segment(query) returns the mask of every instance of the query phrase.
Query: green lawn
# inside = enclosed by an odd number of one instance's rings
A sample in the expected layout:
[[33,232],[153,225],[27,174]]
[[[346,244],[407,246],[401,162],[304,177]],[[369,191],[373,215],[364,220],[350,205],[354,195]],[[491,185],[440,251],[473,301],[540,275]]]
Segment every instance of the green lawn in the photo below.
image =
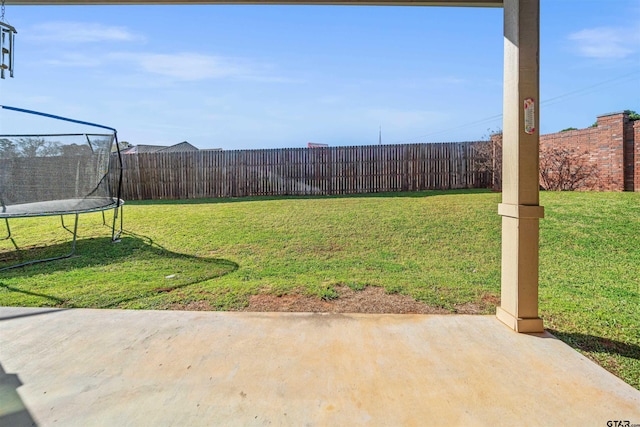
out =
[[[125,233],[120,244],[111,244],[100,214],[80,216],[78,257],[0,273],[0,305],[153,309],[166,309],[195,302],[221,311],[245,307],[250,295],[260,293],[284,294],[301,293],[328,299],[336,297],[336,285],[347,285],[356,290],[369,286],[382,286],[390,293],[401,293],[453,312],[469,302],[487,314],[495,312],[495,303],[500,293],[500,217],[496,214],[501,195],[484,191],[454,191],[369,195],[346,197],[225,199],[172,202],[129,202],[125,207]],[[540,309],[546,328],[640,390],[640,259],[640,193],[543,193],[541,203],[546,207],[546,218],[541,221]],[[12,229],[18,253],[10,240],[0,241],[0,266],[25,258],[33,258],[67,250],[70,235],[59,226],[59,217],[14,220]]]

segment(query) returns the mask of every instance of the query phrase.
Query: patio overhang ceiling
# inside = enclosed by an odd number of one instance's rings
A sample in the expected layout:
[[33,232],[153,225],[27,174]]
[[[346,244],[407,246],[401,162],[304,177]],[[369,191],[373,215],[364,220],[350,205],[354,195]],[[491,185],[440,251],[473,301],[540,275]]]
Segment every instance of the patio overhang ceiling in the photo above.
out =
[[297,4],[306,5],[385,5],[408,6],[450,6],[473,7],[503,7],[503,0],[467,0],[463,1],[457,0],[425,1],[397,0],[357,0],[345,1],[323,0],[307,1],[293,0],[265,1],[253,0],[226,0],[222,1],[214,0],[95,0],[5,0],[6,5],[134,5],[157,4],[189,4],[194,5],[198,4],[255,5],[264,4],[293,5]]

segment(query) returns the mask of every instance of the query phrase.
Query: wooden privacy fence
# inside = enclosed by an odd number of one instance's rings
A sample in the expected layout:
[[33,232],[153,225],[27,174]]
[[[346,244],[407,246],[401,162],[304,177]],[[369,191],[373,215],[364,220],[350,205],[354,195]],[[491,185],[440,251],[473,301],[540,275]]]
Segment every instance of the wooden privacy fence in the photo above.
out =
[[[123,174],[122,199],[129,200],[180,199],[216,197],[271,196],[294,195],[330,195],[439,189],[456,189],[489,187],[491,176],[485,172],[476,172],[477,151],[474,147],[481,142],[423,144],[275,149],[220,151],[198,151],[175,153],[150,153],[123,155]],[[111,169],[114,178],[120,172],[115,161]]]

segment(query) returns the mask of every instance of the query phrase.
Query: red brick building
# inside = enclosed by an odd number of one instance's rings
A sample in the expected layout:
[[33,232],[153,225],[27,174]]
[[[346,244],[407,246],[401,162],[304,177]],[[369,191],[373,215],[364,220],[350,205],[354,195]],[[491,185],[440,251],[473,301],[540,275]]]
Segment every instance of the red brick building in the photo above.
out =
[[544,135],[540,136],[540,148],[555,147],[575,148],[580,151],[587,151],[589,155],[589,161],[598,167],[598,179],[594,190],[605,191],[633,191],[640,192],[640,120],[631,121],[627,112],[619,112],[602,115],[597,117],[597,126],[584,129],[567,131]]

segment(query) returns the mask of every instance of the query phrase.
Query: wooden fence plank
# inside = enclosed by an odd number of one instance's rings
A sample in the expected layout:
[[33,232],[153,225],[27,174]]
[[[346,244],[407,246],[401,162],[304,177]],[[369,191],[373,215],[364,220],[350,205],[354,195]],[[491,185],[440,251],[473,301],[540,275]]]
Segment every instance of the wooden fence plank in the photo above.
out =
[[[306,149],[297,148],[283,149],[216,151],[200,151],[177,153],[148,153],[133,155],[123,155],[123,179],[120,196],[126,200],[159,199],[184,199],[188,198],[299,195],[331,195],[380,192],[489,187],[492,179],[487,172],[477,172],[478,151],[475,146],[486,142],[331,147]],[[116,186],[120,168],[115,155],[111,163],[111,184]]]

